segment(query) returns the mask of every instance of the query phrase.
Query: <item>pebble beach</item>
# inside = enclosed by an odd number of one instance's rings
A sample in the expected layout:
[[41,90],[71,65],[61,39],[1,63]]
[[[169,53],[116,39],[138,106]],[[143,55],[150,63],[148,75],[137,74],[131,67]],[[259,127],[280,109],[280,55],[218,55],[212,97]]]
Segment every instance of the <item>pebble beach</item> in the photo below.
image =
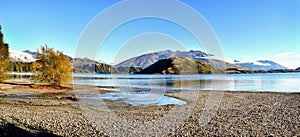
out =
[[[209,116],[204,116],[207,106],[208,98],[212,91],[168,93],[167,96],[177,98],[186,101],[187,105],[174,105],[158,106],[152,105],[148,106],[126,107],[115,108],[110,106],[126,105],[126,102],[112,102],[106,101],[97,103],[108,106],[107,108],[99,108],[81,107],[85,105],[77,99],[74,93],[85,91],[103,93],[108,91],[99,91],[97,87],[85,86],[81,86],[74,89],[64,89],[36,88],[26,85],[1,84],[0,95],[0,136],[300,136],[300,93],[281,93],[259,92],[222,92],[222,97],[219,101],[218,105],[211,108],[216,110]],[[26,97],[17,97],[21,94]],[[26,95],[32,95],[27,98]]]

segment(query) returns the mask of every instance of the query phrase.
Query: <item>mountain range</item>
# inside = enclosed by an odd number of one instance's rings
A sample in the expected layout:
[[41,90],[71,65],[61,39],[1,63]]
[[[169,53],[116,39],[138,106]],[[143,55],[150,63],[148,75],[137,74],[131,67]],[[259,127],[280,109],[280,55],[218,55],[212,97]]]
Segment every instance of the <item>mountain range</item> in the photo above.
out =
[[33,52],[29,50],[24,50],[26,51],[22,51],[29,54],[33,57],[36,58],[36,52]]
[[199,58],[204,58],[209,56],[205,53],[200,51],[194,51],[186,52],[176,51],[174,52],[170,50],[165,50],[167,51],[163,51],[151,53],[141,55],[137,57],[132,58],[122,62],[116,65],[116,67],[123,67],[134,66],[138,66],[144,69],[158,61],[165,58],[178,57],[187,57],[192,59]]
[[[73,58],[69,56],[66,55],[69,59],[72,64],[73,68],[73,71],[79,73],[118,73],[118,72],[113,66],[95,61],[87,58]],[[9,64],[14,65],[10,67],[14,68],[11,70],[19,71],[30,70],[31,66],[30,68],[31,62],[37,61],[36,60],[36,53],[29,50],[23,51],[18,51],[10,49],[10,59],[11,63]],[[29,65],[28,69],[27,67],[23,68],[25,65]],[[18,67],[22,67],[22,69],[14,69],[15,68],[20,68]]]
[[[213,55],[207,54],[201,51],[197,51],[193,50],[189,51],[176,51],[167,50],[163,51],[160,51],[141,55],[124,61],[114,66],[103,63],[93,60],[86,58],[73,58],[68,56],[70,60],[73,65],[74,72],[95,73],[135,73],[141,71],[154,64],[161,60],[165,59],[172,58],[171,60],[179,60],[173,57],[177,57],[188,58],[197,61],[202,61],[212,66],[213,67],[223,71],[228,69],[232,71],[233,70],[241,70],[245,71],[252,70],[262,70],[266,71],[269,70],[288,69],[288,68],[272,61],[265,60],[261,60],[254,62],[240,62],[236,60],[232,63],[229,63],[222,60],[216,59]],[[10,49],[10,57],[12,62],[34,62],[36,57],[35,53],[29,50],[23,51],[24,52]],[[297,69],[300,70],[300,68]]]
[[201,51],[196,51],[192,50],[188,51],[178,51],[164,50],[166,51],[161,51],[152,53],[144,54],[137,57],[132,58],[122,62],[116,65],[116,67],[123,67],[136,66],[140,67],[144,69],[158,61],[165,58],[179,57],[183,57],[188,58],[195,60],[203,61],[217,68],[224,70],[227,68],[234,68],[239,67],[239,66],[232,64],[229,63],[221,60],[215,59],[213,55],[207,54]]
[[259,60],[255,62],[247,62],[241,63],[238,61],[237,60],[235,64],[243,68],[247,68],[253,70],[263,70],[267,71],[268,70],[283,69],[288,69],[288,68],[272,61],[264,60]]
[[265,60],[261,60],[254,62],[243,62],[243,63],[236,60],[232,63],[226,62],[222,60],[216,59],[213,55],[207,54],[201,51],[193,51],[195,50],[187,51],[177,51],[165,50],[167,51],[162,51],[151,53],[141,55],[137,57],[132,58],[122,62],[116,65],[118,67],[125,67],[136,66],[140,67],[144,69],[158,61],[165,58],[179,57],[183,57],[190,58],[194,60],[204,61],[205,62],[219,69],[224,70],[232,68],[244,68],[254,70],[261,70],[282,69],[288,69],[288,68],[281,65],[272,61]]

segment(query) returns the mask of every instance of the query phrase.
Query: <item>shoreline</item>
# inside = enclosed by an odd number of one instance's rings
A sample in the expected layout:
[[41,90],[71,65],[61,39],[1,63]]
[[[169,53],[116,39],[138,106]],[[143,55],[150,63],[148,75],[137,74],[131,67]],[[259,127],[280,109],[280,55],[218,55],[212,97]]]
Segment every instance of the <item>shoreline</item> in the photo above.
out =
[[[76,92],[99,92],[98,86],[86,86],[72,85],[72,87],[77,86],[72,90],[35,89],[25,85],[10,85],[6,84],[7,88],[0,89],[0,110],[2,113],[0,120],[0,136],[35,136],[39,135],[56,136],[125,136],[132,135],[136,136],[153,134],[165,136],[242,136],[246,135],[259,136],[300,136],[300,93],[262,92],[221,91],[222,97],[215,113],[208,123],[203,126],[200,126],[202,114],[210,92],[221,92],[218,91],[185,92],[166,94],[168,96],[179,98],[189,103],[187,105],[179,106],[175,105],[157,106],[145,106],[126,108],[111,108],[110,105],[127,105],[122,103],[106,102],[99,104],[109,106],[107,108],[90,109],[69,105],[79,103],[68,98]],[[14,94],[27,94],[29,93],[36,95],[45,95],[41,98],[37,97],[26,98],[22,100],[15,100],[15,98],[5,98]],[[176,121],[177,115],[173,115],[166,117],[174,111],[185,112],[189,112],[189,116],[183,118],[182,122]],[[117,121],[111,121],[112,116],[116,116],[125,119],[130,123],[121,123]],[[138,125],[148,121],[147,130]],[[166,127],[163,125],[171,125],[175,128]],[[95,111],[96,115],[90,116]],[[159,118],[163,118],[161,122]],[[140,128],[132,128],[136,126]],[[104,119],[99,121],[100,118]]]

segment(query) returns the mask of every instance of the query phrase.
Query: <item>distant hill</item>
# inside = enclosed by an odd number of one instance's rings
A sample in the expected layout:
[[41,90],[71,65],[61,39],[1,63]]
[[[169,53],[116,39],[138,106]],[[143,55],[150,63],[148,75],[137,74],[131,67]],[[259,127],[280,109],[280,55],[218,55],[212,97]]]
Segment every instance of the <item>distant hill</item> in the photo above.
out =
[[239,65],[240,67],[254,70],[271,70],[284,69],[288,69],[288,68],[272,61],[264,60],[258,60],[260,61],[252,62],[247,62],[241,63],[237,61],[236,60],[236,65]]
[[300,71],[300,67],[295,70]]
[[104,63],[100,63],[94,60],[93,60],[86,58],[75,58],[70,60],[73,66],[73,71],[77,73],[98,73],[105,74],[116,73],[120,73],[112,66]]
[[171,58],[166,58],[162,59],[146,68],[138,73],[139,74],[157,74],[155,73],[162,74],[203,74],[220,73],[224,73],[222,70],[215,68],[212,66],[202,61],[190,59],[191,58],[181,57],[173,57]]
[[211,65],[220,69],[224,70],[227,68],[232,68],[239,67],[233,64],[227,63],[221,60],[214,59],[212,55],[207,54],[201,51],[193,51],[195,50],[187,51],[178,51],[164,50],[166,51],[161,51],[152,53],[144,54],[140,56],[129,59],[116,65],[118,67],[127,67],[138,66],[142,68],[145,68],[151,65],[160,60],[165,58],[180,57],[184,57],[189,58],[194,60],[198,60],[206,62]]
[[130,74],[134,74],[141,71],[142,69],[143,68],[136,66],[132,66],[134,67],[118,67],[117,70],[119,73]]
[[[250,69],[240,68],[228,68],[227,70],[226,68],[226,73],[229,74],[247,74],[256,73],[256,72]],[[262,73],[266,73],[264,70]]]
[[73,65],[73,71],[77,73],[92,73],[109,74],[121,74],[119,73],[128,74],[133,74],[142,70],[142,68],[136,66],[134,67],[121,67],[115,68],[117,67],[107,64],[98,62],[98,61],[93,60],[86,58],[75,58],[71,60],[71,62]]

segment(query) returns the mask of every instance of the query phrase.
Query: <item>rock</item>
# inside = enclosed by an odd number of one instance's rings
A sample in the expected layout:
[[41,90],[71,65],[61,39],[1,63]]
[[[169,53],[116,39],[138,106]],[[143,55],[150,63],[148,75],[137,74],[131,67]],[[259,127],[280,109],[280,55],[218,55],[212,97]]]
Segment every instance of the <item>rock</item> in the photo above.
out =
[[68,96],[64,98],[68,99],[66,100],[77,101],[78,101],[78,98],[75,96]]

